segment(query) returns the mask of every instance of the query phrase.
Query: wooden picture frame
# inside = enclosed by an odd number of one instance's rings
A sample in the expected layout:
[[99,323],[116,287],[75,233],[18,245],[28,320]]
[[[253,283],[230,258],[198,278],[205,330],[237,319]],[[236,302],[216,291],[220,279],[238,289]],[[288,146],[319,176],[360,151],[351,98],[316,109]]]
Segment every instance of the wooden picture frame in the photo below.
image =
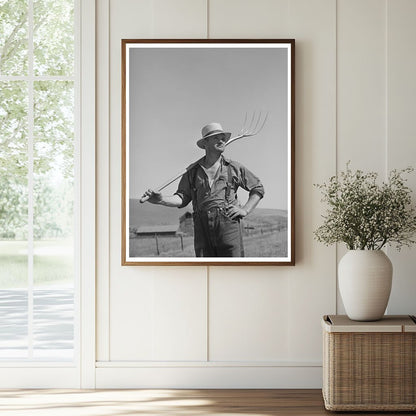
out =
[[[238,40],[229,39],[203,40],[191,39],[122,39],[122,265],[295,265],[295,43],[294,39]],[[253,193],[262,196],[261,186],[266,192],[257,207],[239,222],[241,236],[243,240],[244,254],[234,255],[219,248],[222,232],[215,228],[208,244],[205,240],[210,231],[205,234],[198,227],[194,230],[192,217],[206,215],[206,207],[217,204],[215,221],[228,221],[229,214],[220,210],[229,208],[229,193],[225,204],[217,179],[223,180],[232,193],[239,187],[232,205],[238,206],[243,217],[246,201]],[[198,147],[197,143],[207,131],[200,129],[212,122],[219,123],[232,139],[242,132],[255,134],[235,142],[227,137],[223,141],[227,147],[218,161],[221,165],[211,185],[202,167],[194,163],[204,157],[206,149]],[[189,192],[197,192],[198,186],[206,186],[206,198],[179,208],[138,201],[148,189],[157,190],[169,179],[179,177],[161,191],[164,199],[173,197],[173,202],[190,200],[178,186],[184,173],[189,184]],[[194,248],[194,238],[210,245],[210,249]],[[191,166],[197,166],[198,172],[191,181]],[[259,178],[255,189],[252,178]],[[193,204],[198,213],[191,213]],[[232,167],[224,174],[226,165]],[[202,185],[190,182],[200,180]]]

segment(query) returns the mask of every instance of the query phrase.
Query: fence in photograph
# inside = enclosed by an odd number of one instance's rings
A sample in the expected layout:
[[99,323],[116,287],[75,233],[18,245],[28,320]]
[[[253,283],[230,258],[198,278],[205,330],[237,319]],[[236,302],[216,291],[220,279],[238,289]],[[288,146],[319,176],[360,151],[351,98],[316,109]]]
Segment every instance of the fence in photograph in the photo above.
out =
[[[130,228],[130,257],[194,257],[193,240],[193,230],[187,221],[185,229],[182,221],[179,225],[166,225]],[[254,215],[242,222],[245,257],[287,257],[287,217],[274,215]]]

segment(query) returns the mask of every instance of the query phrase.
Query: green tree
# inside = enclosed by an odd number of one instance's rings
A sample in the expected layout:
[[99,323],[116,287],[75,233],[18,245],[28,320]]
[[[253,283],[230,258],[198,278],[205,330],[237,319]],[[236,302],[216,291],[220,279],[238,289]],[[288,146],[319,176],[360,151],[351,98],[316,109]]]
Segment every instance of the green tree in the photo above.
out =
[[[71,220],[73,208],[74,150],[74,85],[72,80],[67,81],[57,80],[46,81],[40,80],[31,85],[29,79],[10,80],[14,76],[24,77],[28,75],[28,0],[0,0],[0,238],[27,238],[29,152],[33,152],[34,236],[40,238],[55,236],[64,236],[71,232]],[[47,75],[72,77],[74,72],[73,0],[33,0],[33,67],[35,76]],[[28,125],[33,125],[33,148],[29,150]],[[33,91],[33,108],[29,111],[29,90]],[[2,76],[9,76],[6,81]],[[29,120],[30,113],[34,117]]]
[[28,65],[27,59],[28,51],[28,5],[26,0],[0,0],[0,75],[27,75]]
[[26,83],[20,81],[12,82],[0,82],[0,238],[20,238],[25,235],[27,222],[27,176],[28,172],[27,141],[27,108],[28,104]]
[[67,0],[34,0],[34,70],[36,75],[74,75],[74,8],[73,1]]
[[16,183],[6,176],[0,176],[0,238],[21,238],[26,234],[27,230],[27,188],[21,185]]

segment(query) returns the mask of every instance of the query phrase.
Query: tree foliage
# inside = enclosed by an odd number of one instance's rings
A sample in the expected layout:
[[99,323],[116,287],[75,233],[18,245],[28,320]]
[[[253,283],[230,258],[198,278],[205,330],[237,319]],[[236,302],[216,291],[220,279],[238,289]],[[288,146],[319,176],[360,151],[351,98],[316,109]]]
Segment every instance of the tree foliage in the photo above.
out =
[[27,75],[28,67],[28,63],[27,59],[28,53],[28,2],[25,0],[0,0],[0,75]]
[[[74,84],[72,80],[36,80],[31,84],[30,78],[24,78],[29,75],[28,14],[28,0],[0,0],[0,234],[0,238],[27,238],[28,220],[28,186],[33,183],[34,237],[39,238],[58,236],[64,236],[72,232],[74,164]],[[74,59],[73,0],[33,0],[33,60],[32,64],[34,76],[59,76],[72,77],[74,73]],[[33,95],[33,108],[29,108],[29,90]],[[34,181],[29,182],[28,177],[31,172]],[[29,162],[29,154],[34,156]],[[29,141],[29,131],[32,135]]]
[[34,70],[36,75],[61,75],[68,76],[74,74],[74,12],[73,1],[67,0],[34,0]]

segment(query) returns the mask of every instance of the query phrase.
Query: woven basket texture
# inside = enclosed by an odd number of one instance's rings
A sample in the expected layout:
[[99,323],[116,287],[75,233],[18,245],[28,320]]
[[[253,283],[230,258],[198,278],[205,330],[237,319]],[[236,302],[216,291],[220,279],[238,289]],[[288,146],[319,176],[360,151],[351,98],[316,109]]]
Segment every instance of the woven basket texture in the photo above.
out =
[[409,411],[416,410],[416,333],[340,333],[323,331],[323,393],[326,410],[374,411]]

